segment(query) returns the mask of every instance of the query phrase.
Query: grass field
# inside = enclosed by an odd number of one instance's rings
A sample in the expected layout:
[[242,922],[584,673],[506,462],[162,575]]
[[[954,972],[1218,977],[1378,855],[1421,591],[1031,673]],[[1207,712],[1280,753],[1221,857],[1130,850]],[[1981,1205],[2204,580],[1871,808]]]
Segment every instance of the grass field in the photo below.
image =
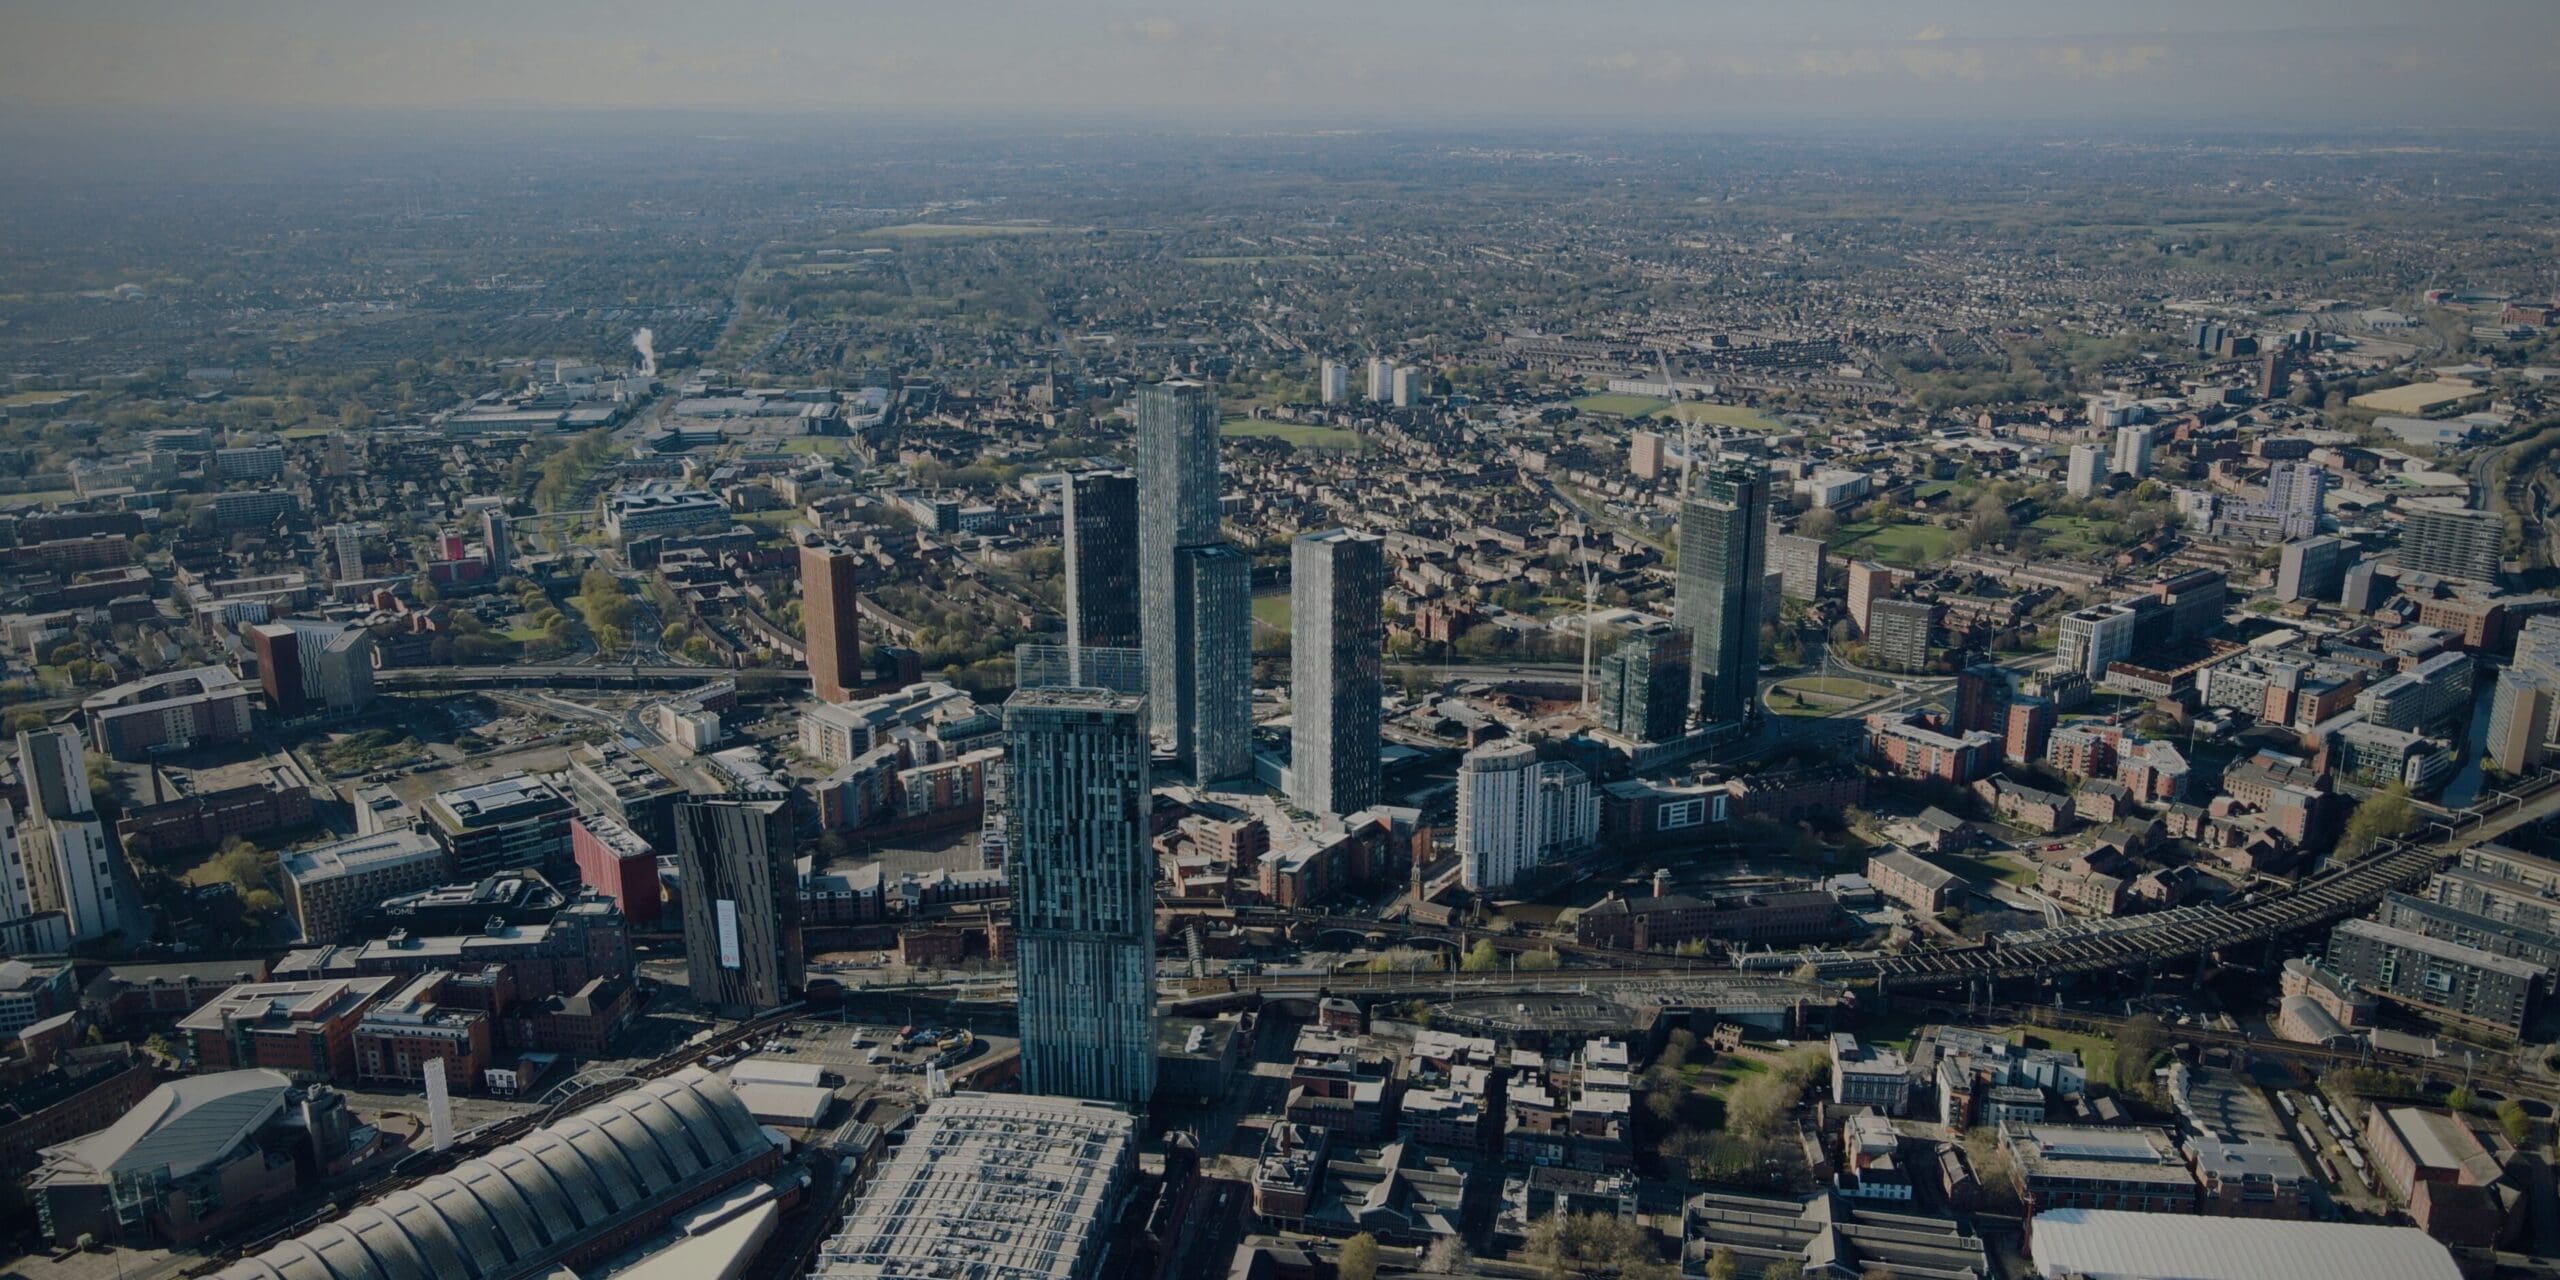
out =
[[1983,856],[1967,853],[1937,853],[1927,856],[1929,860],[1977,882],[1996,881],[2014,886],[2029,885],[2036,881],[2036,873],[2032,868],[2007,858],[1995,855]]
[[825,454],[835,456],[845,456],[850,450],[851,441],[841,437],[803,436],[790,438],[782,443],[781,452],[788,454]]
[[1703,403],[1686,402],[1668,407],[1666,415],[1680,422],[1718,426],[1741,430],[1774,432],[1784,429],[1784,424],[1778,420],[1753,409],[1741,406]]
[[2044,531],[2048,537],[2045,545],[2047,550],[2076,555],[2096,555],[2105,549],[2093,538],[2093,523],[2084,517],[2053,514],[2043,516],[2032,522],[2031,527]]
[[871,229],[857,234],[862,238],[924,240],[976,239],[1065,233],[1082,229],[1038,224],[965,224],[909,223]]
[[1362,452],[1368,443],[1357,432],[1340,428],[1266,421],[1247,418],[1228,418],[1221,422],[1221,435],[1236,438],[1275,438],[1286,442],[1297,448]]
[[1914,524],[1882,526],[1862,522],[1845,526],[1842,531],[1845,536],[1838,546],[1839,554],[1852,559],[1874,559],[1896,564],[1913,565],[1943,561],[1952,553],[1953,533],[1935,526]]
[[1288,643],[1288,591],[1281,591],[1277,596],[1254,596],[1254,647],[1258,650],[1272,650]]
[[1668,407],[1671,401],[1655,397],[1609,393],[1581,396],[1571,402],[1577,410],[1586,413],[1632,418],[1647,416]]
[[[1765,701],[1770,710],[1780,715],[1819,716],[1878,697],[1888,695],[1892,690],[1852,678],[1819,676],[1791,679],[1772,686]],[[1804,694],[1801,704],[1788,694]]]

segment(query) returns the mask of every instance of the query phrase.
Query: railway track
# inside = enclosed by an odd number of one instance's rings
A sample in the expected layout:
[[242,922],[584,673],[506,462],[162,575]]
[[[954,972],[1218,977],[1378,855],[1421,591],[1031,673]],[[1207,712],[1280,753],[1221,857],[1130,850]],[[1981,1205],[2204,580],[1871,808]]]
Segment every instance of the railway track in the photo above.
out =
[[2512,829],[2513,819],[2543,816],[2558,806],[2560,778],[2546,772],[2503,794],[2493,806],[2463,812],[2431,824],[2433,838],[2422,843],[2405,841],[2290,890],[2236,907],[2196,907],[2010,935],[1978,946],[1898,956],[1859,957],[1816,964],[1819,975],[1833,981],[1876,981],[1892,988],[2121,969],[2265,940],[2362,912],[2390,892],[2421,884],[2461,849]]

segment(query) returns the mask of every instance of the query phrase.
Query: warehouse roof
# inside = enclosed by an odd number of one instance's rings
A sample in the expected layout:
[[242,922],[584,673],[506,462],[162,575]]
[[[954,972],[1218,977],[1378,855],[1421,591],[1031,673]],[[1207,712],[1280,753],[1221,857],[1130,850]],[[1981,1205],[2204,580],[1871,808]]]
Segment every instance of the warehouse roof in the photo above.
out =
[[2176,1280],[2458,1280],[2461,1274],[2446,1248],[2416,1228],[2062,1208],[2037,1214],[2032,1223],[2033,1252],[2040,1276],[2048,1278]]

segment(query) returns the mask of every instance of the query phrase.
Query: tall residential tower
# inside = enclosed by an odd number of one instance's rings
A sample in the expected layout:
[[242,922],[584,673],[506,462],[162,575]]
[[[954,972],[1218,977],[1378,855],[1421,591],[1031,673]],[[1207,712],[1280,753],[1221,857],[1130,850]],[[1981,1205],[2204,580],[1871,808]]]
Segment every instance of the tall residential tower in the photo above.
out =
[[1140,648],[1138,549],[1138,481],[1133,473],[1125,471],[1088,471],[1067,478],[1063,491],[1065,595],[1069,640],[1075,648]]
[[1055,687],[1018,690],[1005,704],[1009,869],[1016,936],[1018,1015],[1024,1091],[1144,1106],[1153,1092],[1155,1076],[1154,862],[1149,842],[1150,758],[1144,698],[1102,689]]
[[777,799],[702,798],[679,803],[675,808],[676,853],[682,881],[683,927],[691,999],[734,1016],[768,1011],[797,999],[806,984],[793,825],[786,800]]
[[802,602],[803,636],[814,694],[823,701],[840,703],[849,700],[850,691],[863,684],[859,655],[859,623],[856,555],[847,549],[806,543],[799,550]]
[[1699,719],[1709,723],[1740,721],[1753,713],[1760,657],[1767,547],[1767,474],[1758,460],[1728,453],[1688,480],[1679,515],[1675,622],[1691,635],[1690,701]]
[[1192,380],[1143,386],[1136,397],[1139,470],[1138,571],[1141,639],[1146,658],[1154,732],[1170,739],[1176,756],[1202,784],[1238,778],[1251,772],[1250,561],[1224,541],[1220,524],[1219,417],[1213,389]]
[[1381,537],[1337,529],[1298,537],[1292,548],[1292,647],[1290,800],[1301,808],[1319,814],[1348,815],[1378,804],[1381,798],[1380,762],[1384,592],[1387,580]]

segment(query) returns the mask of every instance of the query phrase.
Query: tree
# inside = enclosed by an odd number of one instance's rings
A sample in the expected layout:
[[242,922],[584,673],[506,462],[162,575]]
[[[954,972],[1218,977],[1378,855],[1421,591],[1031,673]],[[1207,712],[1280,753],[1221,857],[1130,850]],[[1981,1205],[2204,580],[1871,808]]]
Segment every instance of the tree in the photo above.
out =
[[1706,1280],[1739,1280],[1740,1266],[1738,1257],[1729,1246],[1719,1246],[1710,1253],[1705,1265]]
[[1453,1274],[1464,1272],[1473,1260],[1464,1240],[1451,1236],[1435,1240],[1424,1253],[1422,1266],[1425,1271]]
[[1369,1233],[1361,1233],[1345,1241],[1339,1249],[1336,1262],[1336,1273],[1340,1280],[1375,1280],[1380,1264],[1380,1250],[1377,1240]]
[[2499,1103],[2496,1114],[2503,1130],[2511,1143],[2521,1146],[2530,1138],[2531,1128],[2530,1117],[2519,1100],[2511,1098]]
[[1462,972],[1477,973],[1496,971],[1501,964],[1499,953],[1490,939],[1481,939],[1470,947],[1464,956],[1461,966]]
[[1804,1280],[1805,1273],[1801,1262],[1794,1259],[1781,1259],[1764,1265],[1760,1273],[1760,1280]]
[[1989,1127],[1977,1127],[1968,1131],[1965,1138],[1965,1155],[1981,1192],[1983,1208],[1996,1214],[2015,1214],[2021,1211],[2012,1163],[1995,1130]]
[[2114,1065],[2114,1085],[2121,1092],[2141,1094],[2147,1092],[2152,1083],[2151,1066],[2165,1044],[2164,1028],[2157,1017],[2145,1015],[2123,1024],[2116,1037],[2117,1054]]
[[2445,1104],[2448,1109],[2455,1112],[2467,1112],[2473,1109],[2476,1102],[2474,1091],[2467,1085],[2455,1085],[2446,1095]]
[[2418,825],[2419,815],[2406,785],[2396,782],[2365,798],[2355,809],[2348,821],[2338,843],[2338,855],[2347,858],[2361,858],[2383,842],[2405,835]]
[[146,1038],[143,1047],[147,1053],[163,1061],[174,1061],[176,1057],[176,1046],[164,1035],[155,1033]]

